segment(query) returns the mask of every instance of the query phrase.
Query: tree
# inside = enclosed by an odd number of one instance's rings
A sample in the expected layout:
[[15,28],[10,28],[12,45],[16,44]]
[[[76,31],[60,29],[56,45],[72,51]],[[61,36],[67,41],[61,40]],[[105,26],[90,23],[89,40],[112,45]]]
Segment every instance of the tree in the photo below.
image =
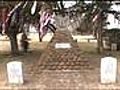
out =
[[[22,32],[22,29],[24,22],[23,18],[24,20],[22,13],[21,14],[22,7],[21,9],[22,4],[24,4],[20,2],[19,4],[21,4],[21,6],[18,6],[17,8],[13,8],[9,13],[10,14],[11,14],[8,19],[7,24],[7,26],[6,33],[10,40],[11,46],[11,53],[14,55],[18,54],[19,49],[18,51],[17,35],[18,33]],[[15,9],[13,12],[11,11],[14,9]],[[16,7],[17,5],[18,5],[17,3]]]
[[[77,10],[82,14],[80,15],[85,14],[83,18],[84,19],[81,19],[79,31],[82,31],[89,32],[93,30],[95,33],[97,39],[98,47],[98,51],[99,53],[103,51],[103,39],[102,41],[103,37],[102,39],[103,27],[106,20],[106,15],[109,10],[110,6],[111,6],[111,2],[109,1],[92,1],[92,3],[86,3],[83,1],[82,1],[77,4],[81,6],[79,6],[80,8],[80,10]],[[92,26],[94,27],[91,27]]]
[[[0,8],[2,10],[4,8],[8,9],[6,10],[10,9],[10,12],[6,12],[7,15],[8,13],[10,17],[7,19],[6,29],[5,30],[5,34],[9,37],[11,46],[11,52],[14,56],[15,55],[19,53],[17,40],[17,36],[18,34],[23,32],[23,26],[26,21],[28,21],[30,23],[36,23],[36,20],[38,23],[38,17],[39,17],[38,13],[35,13],[35,15],[31,15],[31,8],[33,4],[34,1],[11,1],[13,2],[9,1],[2,1],[1,3],[0,1],[0,6],[3,8]],[[40,0],[37,4],[37,7],[36,12],[40,12],[39,11],[41,7],[39,6],[41,6],[43,2],[41,1]],[[2,22],[1,19],[0,22]],[[2,16],[1,18],[3,18]],[[51,6],[51,3],[50,4]],[[49,4],[48,5],[49,7]]]
[[[23,10],[22,8],[25,2],[20,1],[22,2],[15,1],[11,2],[4,1],[6,2],[2,3],[3,6],[2,6],[1,10],[5,8],[6,8],[6,10],[10,9],[10,11],[8,12],[4,12],[8,14],[6,15],[9,15],[9,17],[7,17],[7,19],[3,22],[6,22],[5,27],[6,25],[5,34],[9,37],[11,46],[11,51],[12,55],[15,55],[19,53],[17,39],[17,34],[21,33],[23,29],[24,21],[26,13],[25,14],[25,9]],[[3,18],[2,16],[1,18]]]
[[108,11],[111,5],[111,2],[109,1],[103,1],[99,2],[101,1],[97,1],[95,2],[98,10],[98,14],[96,15],[98,15],[95,23],[97,23],[97,29],[96,33],[97,37],[98,49],[99,54],[100,53],[103,52],[103,36],[102,38],[103,34],[103,27],[106,20],[106,16],[107,12],[105,11]]
[[[81,23],[83,24],[82,27],[84,26],[85,31],[92,30],[95,32],[95,35],[97,39],[97,42],[98,46],[97,44],[98,48],[97,49],[100,54],[103,50],[103,39],[102,41],[103,37],[102,39],[103,27],[106,20],[106,13],[107,15],[106,11],[108,11],[111,5],[111,2],[107,1],[92,1],[92,3],[88,4],[84,4],[83,2],[84,8],[86,8],[84,12],[85,14],[83,21]],[[93,28],[91,27],[93,24]]]

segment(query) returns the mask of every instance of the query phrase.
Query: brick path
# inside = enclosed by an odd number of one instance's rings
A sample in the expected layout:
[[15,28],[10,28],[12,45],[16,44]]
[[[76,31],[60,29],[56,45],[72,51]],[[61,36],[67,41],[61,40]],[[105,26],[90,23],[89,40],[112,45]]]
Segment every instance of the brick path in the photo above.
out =
[[8,85],[2,86],[1,85],[0,90],[120,90],[120,83],[104,85],[102,84],[100,84],[99,77],[100,77],[99,74],[99,69],[94,69],[96,70],[41,70],[41,73],[40,70],[38,74],[26,74],[25,80],[26,78],[26,80],[24,85],[17,86],[13,85],[15,86]]

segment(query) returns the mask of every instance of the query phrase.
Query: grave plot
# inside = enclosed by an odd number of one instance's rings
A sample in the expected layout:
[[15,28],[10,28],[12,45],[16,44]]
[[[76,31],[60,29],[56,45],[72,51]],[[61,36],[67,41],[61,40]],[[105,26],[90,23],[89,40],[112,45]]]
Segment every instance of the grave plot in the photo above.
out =
[[41,56],[38,62],[37,61],[34,65],[33,71],[38,71],[37,74],[39,71],[40,70],[77,70],[86,69],[90,69],[90,66],[89,61],[81,58],[81,53],[82,53],[79,48],[79,47],[76,42],[72,39],[72,37],[70,33],[66,31],[57,31],[51,41],[48,45],[45,51]]

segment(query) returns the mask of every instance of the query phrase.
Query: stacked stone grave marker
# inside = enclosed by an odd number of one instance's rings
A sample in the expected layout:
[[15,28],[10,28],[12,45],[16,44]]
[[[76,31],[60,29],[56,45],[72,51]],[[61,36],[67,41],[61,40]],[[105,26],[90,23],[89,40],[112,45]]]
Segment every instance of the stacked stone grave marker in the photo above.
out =
[[[77,42],[74,41],[70,33],[66,31],[57,31],[51,41],[48,45],[46,49],[42,55],[41,56],[38,62],[37,61],[35,66],[37,66],[33,68],[36,69],[33,71],[37,72],[35,71],[39,72],[39,70],[75,70],[88,69],[90,65],[88,60],[81,59],[81,52],[78,45],[77,46]],[[56,48],[56,44],[61,44],[63,45],[61,46],[65,48],[61,48],[58,46],[59,48]],[[65,47],[64,46],[65,44]]]

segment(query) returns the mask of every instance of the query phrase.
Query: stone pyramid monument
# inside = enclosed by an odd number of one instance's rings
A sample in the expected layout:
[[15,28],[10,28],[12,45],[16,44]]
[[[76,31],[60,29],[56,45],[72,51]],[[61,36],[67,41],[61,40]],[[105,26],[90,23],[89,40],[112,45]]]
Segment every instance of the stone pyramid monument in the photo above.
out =
[[[70,32],[66,31],[56,31],[56,32],[51,41],[51,43],[50,41],[46,49],[42,54],[40,57],[39,61],[37,62],[36,63],[35,68],[36,66],[36,70],[34,71],[45,70],[78,70],[85,69],[89,68],[89,62],[86,60],[81,59],[81,52],[78,45],[76,44],[78,43],[73,40],[71,35]],[[58,43],[66,43],[70,45],[72,47],[70,48],[55,48],[55,45]]]

